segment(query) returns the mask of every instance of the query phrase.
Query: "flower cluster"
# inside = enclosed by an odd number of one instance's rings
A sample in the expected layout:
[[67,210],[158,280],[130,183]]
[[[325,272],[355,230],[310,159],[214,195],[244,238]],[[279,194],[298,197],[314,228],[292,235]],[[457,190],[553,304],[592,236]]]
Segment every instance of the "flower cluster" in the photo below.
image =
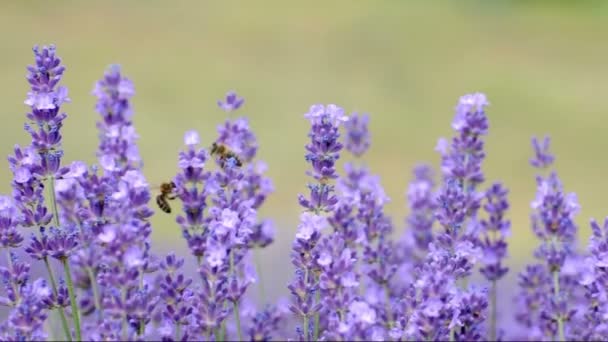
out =
[[[117,65],[112,65],[94,86],[99,143],[94,166],[77,160],[62,166],[61,128],[67,117],[60,109],[68,100],[66,88],[59,85],[65,69],[53,46],[34,48],[35,65],[28,67],[27,121],[25,128],[32,140],[27,146],[16,146],[8,159],[12,175],[10,196],[0,196],[0,252],[5,255],[0,264],[1,341],[57,340],[205,340],[216,341],[243,340],[440,340],[444,341],[608,339],[608,217],[603,224],[591,220],[592,236],[585,252],[578,251],[575,218],[580,208],[575,193],[566,193],[556,171],[538,175],[536,199],[532,202],[531,228],[540,241],[534,261],[517,274],[517,292],[511,308],[498,302],[510,294],[501,286],[507,272],[508,238],[510,231],[508,188],[500,182],[484,185],[484,139],[488,134],[487,97],[480,93],[464,95],[457,103],[451,140],[441,139],[436,148],[441,153],[440,180],[431,165],[416,165],[406,196],[409,209],[401,239],[393,240],[394,224],[385,207],[389,200],[379,178],[363,160],[371,145],[369,115],[349,114],[336,105],[313,105],[304,116],[311,124],[304,159],[309,164],[307,193],[297,196],[301,211],[290,254],[295,273],[287,288],[291,297],[274,304],[265,295],[263,269],[255,260],[275,239],[274,222],[259,213],[275,188],[266,174],[267,165],[257,158],[259,144],[246,116],[234,117],[246,101],[232,90],[216,104],[228,116],[217,128],[217,137],[206,140],[193,129],[184,133],[184,148],[177,154],[177,174],[162,184],[153,199],[152,188],[144,175],[131,103],[136,88]],[[158,257],[153,253],[151,216],[173,214],[190,253]],[[541,171],[553,166],[549,137],[531,140],[534,151],[530,164]],[[30,270],[41,266],[47,270],[43,278],[33,279]],[[345,151],[356,160],[339,165]],[[28,228],[36,228],[27,242],[22,232]],[[516,324],[505,325],[510,315]],[[472,277],[477,268],[483,277]]]

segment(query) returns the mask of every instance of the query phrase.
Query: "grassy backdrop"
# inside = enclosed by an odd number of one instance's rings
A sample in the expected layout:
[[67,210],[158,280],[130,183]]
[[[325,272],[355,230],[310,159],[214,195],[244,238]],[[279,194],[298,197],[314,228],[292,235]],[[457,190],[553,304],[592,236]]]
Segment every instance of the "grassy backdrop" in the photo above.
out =
[[[535,192],[534,174],[527,162],[530,155],[529,137],[547,133],[553,137],[558,169],[568,191],[576,191],[583,206],[579,220],[583,242],[588,235],[588,218],[608,215],[606,171],[608,167],[605,150],[608,112],[608,44],[608,6],[601,2],[508,2],[504,1],[456,2],[407,1],[231,2],[60,2],[46,3],[23,1],[2,3],[0,13],[0,91],[1,97],[0,156],[9,154],[14,143],[28,143],[24,130],[25,65],[32,62],[31,45],[55,43],[68,68],[63,83],[68,86],[73,103],[63,106],[69,115],[63,131],[66,162],[77,159],[94,162],[97,143],[92,85],[109,63],[119,63],[136,84],[135,117],[147,179],[157,184],[173,176],[184,130],[196,128],[208,143],[215,137],[215,126],[225,119],[214,103],[230,88],[247,98],[243,113],[248,115],[261,144],[259,156],[267,162],[277,190],[264,207],[261,215],[274,217],[278,225],[278,240],[263,254],[266,267],[274,267],[277,290],[290,276],[288,252],[298,219],[297,193],[305,190],[303,147],[308,127],[302,116],[312,103],[336,103],[351,111],[370,112],[373,145],[365,161],[381,176],[392,201],[387,207],[400,229],[405,212],[404,191],[416,161],[439,162],[433,149],[438,137],[451,135],[450,124],[458,96],[471,91],[486,91],[492,104],[488,111],[491,127],[487,142],[488,158],[484,167],[488,180],[503,180],[511,191],[513,230],[510,249],[515,261],[528,258],[535,243],[528,224],[529,204]],[[153,221],[155,245],[163,251],[185,248],[173,217],[159,214]],[[0,192],[9,192],[10,173],[6,164],[0,170]]]

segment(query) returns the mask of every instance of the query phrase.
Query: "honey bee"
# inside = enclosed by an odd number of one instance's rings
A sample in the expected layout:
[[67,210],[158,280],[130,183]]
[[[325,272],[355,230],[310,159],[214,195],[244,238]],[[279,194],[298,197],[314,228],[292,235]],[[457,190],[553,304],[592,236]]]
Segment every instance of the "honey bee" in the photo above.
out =
[[211,147],[210,151],[210,155],[218,157],[220,165],[223,169],[226,165],[226,162],[229,161],[233,162],[233,166],[242,167],[242,162],[236,153],[232,151],[225,145],[220,143],[214,142]]
[[168,201],[176,199],[177,195],[173,193],[176,187],[175,183],[171,181],[172,182],[165,182],[160,185],[160,194],[156,196],[156,202],[159,208],[166,213],[171,213],[171,208]]

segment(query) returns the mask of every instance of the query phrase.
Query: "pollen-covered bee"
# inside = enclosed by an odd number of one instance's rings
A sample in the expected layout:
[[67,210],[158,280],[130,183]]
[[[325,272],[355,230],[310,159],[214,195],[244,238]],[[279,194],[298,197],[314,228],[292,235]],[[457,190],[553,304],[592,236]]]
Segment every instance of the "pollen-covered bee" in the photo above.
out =
[[172,182],[165,182],[160,185],[160,194],[156,196],[156,202],[159,208],[166,213],[171,213],[171,208],[168,201],[173,200],[177,198],[177,196],[174,192],[176,187],[175,183],[171,181]]
[[214,142],[211,147],[210,151],[210,155],[218,157],[220,166],[223,168],[226,166],[226,163],[233,163],[233,166],[241,167],[242,163],[240,159],[237,154],[232,151],[225,145],[220,143]]

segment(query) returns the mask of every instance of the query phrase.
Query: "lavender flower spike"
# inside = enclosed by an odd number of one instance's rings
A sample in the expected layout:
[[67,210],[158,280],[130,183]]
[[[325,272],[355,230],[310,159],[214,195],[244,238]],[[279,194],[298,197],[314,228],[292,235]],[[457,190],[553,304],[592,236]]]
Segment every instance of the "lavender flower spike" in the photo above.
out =
[[349,116],[349,120],[343,124],[346,131],[345,140],[345,148],[350,152],[357,157],[362,156],[367,151],[370,146],[370,135],[368,129],[369,117],[366,113],[361,115],[354,113]]
[[433,176],[433,171],[429,165],[423,164],[414,167],[414,179],[409,185],[407,193],[407,197],[410,209],[410,215],[407,217],[406,222],[408,229],[408,234],[414,242],[414,255],[417,261],[421,261],[425,258],[429,245],[433,239],[433,234],[432,229],[434,221],[433,214],[437,206],[433,189],[434,185]]
[[98,98],[96,109],[103,119],[97,123],[100,137],[100,142],[97,154],[101,165],[107,173],[116,173],[121,177],[128,170],[141,168],[141,160],[136,142],[138,137],[131,120],[132,114],[130,99],[135,94],[133,83],[122,75],[120,66],[112,65],[106,72],[101,80],[96,83],[92,93]]
[[488,214],[488,218],[480,222],[483,229],[483,235],[480,244],[484,252],[484,257],[482,260],[483,267],[479,271],[490,281],[495,281],[503,277],[509,269],[501,264],[507,255],[507,244],[505,240],[510,231],[510,221],[504,218],[504,214],[508,210],[509,206],[507,199],[508,190],[499,183],[494,183],[486,192],[485,197],[486,201],[484,208]]
[[499,183],[495,183],[486,191],[485,198],[486,202],[484,208],[488,215],[487,219],[481,221],[482,233],[479,244],[483,251],[482,265],[480,272],[491,282],[490,305],[490,325],[489,340],[496,340],[497,331],[497,281],[507,273],[508,267],[503,266],[503,261],[507,254],[507,243],[505,240],[508,235],[510,228],[510,221],[503,216],[509,207],[507,199],[508,190]]
[[550,136],[545,136],[541,142],[535,137],[532,138],[532,143],[534,150],[535,155],[530,160],[530,164],[534,167],[540,169],[545,169],[552,165],[555,158],[549,151],[550,143]]
[[236,111],[238,109],[243,105],[244,101],[244,99],[240,97],[233,91],[229,91],[226,95],[224,100],[218,100],[218,106],[225,111],[228,112]]
[[24,103],[32,108],[26,117],[36,125],[26,124],[24,129],[32,136],[32,146],[37,150],[41,157],[41,174],[46,175],[52,175],[58,171],[62,155],[60,130],[64,119],[68,116],[64,113],[60,113],[60,108],[63,103],[71,101],[67,96],[67,88],[57,85],[61,79],[65,68],[61,63],[61,59],[55,55],[55,49],[53,45],[40,48],[34,46],[35,65],[27,67],[29,72],[27,79],[32,89]]
[[[309,112],[304,115],[311,122],[310,143],[306,145],[306,161],[310,163],[313,168],[306,173],[313,177],[316,182],[308,185],[310,192],[310,198],[299,194],[298,200],[301,206],[306,210],[300,217],[301,221],[292,249],[291,260],[296,269],[296,278],[288,287],[295,298],[294,303],[290,306],[290,310],[302,318],[303,340],[318,339],[320,322],[318,312],[322,305],[312,298],[319,285],[316,275],[321,269],[313,253],[321,238],[321,230],[328,224],[326,218],[321,214],[331,212],[338,201],[334,191],[334,186],[328,183],[333,179],[337,178],[335,164],[343,145],[338,141],[340,124],[348,120],[342,108],[332,104],[325,106],[320,104],[311,106]],[[315,318],[313,331],[311,331],[309,319],[314,316]]]

